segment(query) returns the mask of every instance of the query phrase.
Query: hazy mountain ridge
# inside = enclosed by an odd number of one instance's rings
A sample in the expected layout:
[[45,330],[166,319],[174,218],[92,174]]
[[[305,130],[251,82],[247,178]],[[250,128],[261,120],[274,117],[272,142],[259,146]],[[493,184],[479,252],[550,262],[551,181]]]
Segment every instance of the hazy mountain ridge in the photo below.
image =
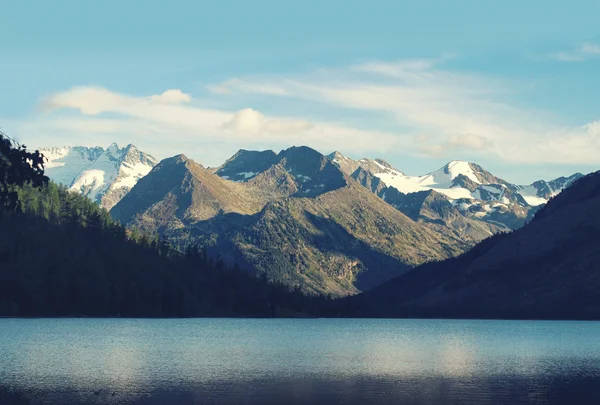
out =
[[105,208],[110,209],[122,198],[126,195],[139,179],[146,175],[157,162],[153,157],[139,150],[132,143],[122,149],[115,142],[107,148],[97,147],[65,147],[39,148],[47,159],[46,168],[46,173],[52,180],[80,193],[98,203]]

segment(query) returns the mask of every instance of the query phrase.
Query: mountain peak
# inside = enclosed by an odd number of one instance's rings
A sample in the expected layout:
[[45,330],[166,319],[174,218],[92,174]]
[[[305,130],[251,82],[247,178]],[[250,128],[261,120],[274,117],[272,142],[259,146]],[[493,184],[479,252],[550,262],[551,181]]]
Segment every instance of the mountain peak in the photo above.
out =
[[114,142],[110,144],[106,150],[109,151],[116,151],[120,150],[119,145],[115,142]]
[[361,165],[356,161],[343,155],[340,151],[335,151],[326,156],[329,161],[347,175],[351,176]]
[[375,162],[389,169],[394,169],[392,165],[388,162],[386,160],[379,158],[377,158],[373,160],[375,161]]
[[452,160],[445,165],[448,166],[453,166],[457,164],[470,164],[472,163],[464,160]]
[[293,146],[289,148],[282,150],[279,154],[280,157],[285,157],[293,155],[300,155],[304,154],[316,156],[316,155],[320,156],[324,156],[321,153],[316,150],[312,148],[307,146],[302,145],[300,146]]
[[452,183],[460,174],[477,184],[502,183],[506,183],[502,180],[497,178],[477,164],[471,162],[460,160],[454,160],[447,163],[443,168],[431,174],[435,175],[440,172],[442,172],[449,176],[449,179]]
[[273,150],[255,151],[240,149],[220,167],[214,173],[225,179],[236,181],[246,181],[265,171],[278,161],[277,155]]
[[281,151],[278,155],[280,161],[285,161],[287,165],[296,168],[302,167],[305,170],[311,170],[315,168],[321,168],[325,162],[330,162],[326,157],[316,150],[306,146],[294,146]]
[[139,150],[135,145],[130,143],[131,144],[129,144],[124,148],[126,152],[133,151],[137,151]]
[[187,162],[191,160],[184,154],[179,154],[171,158],[172,159],[177,162]]
[[182,164],[186,165],[190,162],[195,163],[193,160],[189,159],[186,155],[182,154],[180,154],[161,160],[158,164],[158,166],[162,167],[175,166]]
[[448,173],[452,171],[453,172],[458,174],[459,173],[463,173],[467,172],[472,171],[471,164],[470,162],[461,160],[453,160],[444,165],[443,169]]
[[227,162],[235,160],[243,156],[254,155],[267,154],[271,154],[275,155],[275,152],[274,152],[270,150],[260,151],[256,151],[244,149],[239,149],[233,156],[226,161]]
[[335,151],[326,156],[332,160],[336,159],[345,160],[347,159],[342,153],[338,151]]

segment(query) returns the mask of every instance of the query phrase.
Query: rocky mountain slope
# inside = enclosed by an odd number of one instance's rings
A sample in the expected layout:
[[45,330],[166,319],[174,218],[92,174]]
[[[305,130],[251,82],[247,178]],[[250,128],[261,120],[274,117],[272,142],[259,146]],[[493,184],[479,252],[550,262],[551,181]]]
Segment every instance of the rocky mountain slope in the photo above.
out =
[[[441,220],[453,210],[452,216],[456,217],[460,213],[465,219],[450,225],[455,230],[471,228],[477,231],[468,231],[466,236],[478,240],[502,230],[516,229],[522,226],[539,207],[583,175],[579,173],[547,182],[542,180],[526,186],[512,184],[490,173],[477,164],[461,161],[453,161],[435,171],[422,176],[409,176],[396,169],[383,160],[362,159],[357,161],[347,158],[337,151],[328,156],[335,165],[393,206],[415,219],[420,219],[428,223],[430,219]],[[454,209],[439,202],[444,198]],[[416,197],[415,193],[421,196],[433,196],[428,199]],[[421,201],[416,206],[411,201]],[[428,212],[420,213],[421,208]],[[430,205],[434,201],[436,206]]]
[[147,174],[157,162],[153,157],[139,150],[133,144],[119,149],[118,144],[114,143],[107,148],[97,147],[65,147],[39,148],[47,159],[46,168],[46,174],[53,180],[83,194],[107,209],[112,208],[136,183],[139,179]]
[[445,228],[452,231],[461,239],[466,241],[477,242],[499,232],[507,230],[503,225],[483,221],[465,214],[444,195],[431,189],[405,194],[392,187],[388,187],[382,180],[360,166],[352,175],[354,179],[392,206],[405,214],[415,221],[420,222],[433,229]]
[[363,315],[375,316],[543,318],[600,319],[600,178],[600,171],[580,179],[545,205],[526,226],[509,234],[500,234],[483,242],[459,257],[419,267],[353,300],[350,306]]
[[[538,208],[582,175],[578,173],[569,177],[564,177],[548,182],[541,180],[527,186],[514,185],[490,173],[477,164],[454,160],[438,170],[423,176],[408,176],[381,159],[366,159],[354,160],[344,156],[339,151],[326,156],[328,160],[342,172],[409,217],[436,231],[452,232],[455,236],[468,243],[475,243],[496,233],[519,228],[529,220]],[[246,182],[261,173],[278,159],[278,155],[271,151],[254,152],[242,150],[214,172],[220,176],[239,182]]]
[[333,164],[329,158],[307,147],[293,147],[276,154],[241,151],[218,169],[207,169],[181,155],[162,161],[127,194],[111,211],[111,216],[126,225],[161,234],[180,247],[199,244],[229,263],[236,263],[244,269],[310,292],[346,295],[371,288],[427,260],[439,260],[463,252],[469,245],[445,228],[433,229],[414,221],[359,184]]

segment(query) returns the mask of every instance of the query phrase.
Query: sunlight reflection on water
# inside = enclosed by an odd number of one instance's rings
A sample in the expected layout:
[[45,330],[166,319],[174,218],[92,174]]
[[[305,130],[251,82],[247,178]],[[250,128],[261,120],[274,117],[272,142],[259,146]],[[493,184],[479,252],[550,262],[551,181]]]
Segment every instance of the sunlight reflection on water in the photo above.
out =
[[591,404],[600,382],[600,322],[463,321],[441,320],[199,319],[185,320],[75,319],[0,319],[0,399],[15,404],[109,403],[113,404],[278,403],[285,397],[287,403],[395,403],[434,404],[457,403],[560,403],[579,395],[577,403],[584,403],[589,395]]

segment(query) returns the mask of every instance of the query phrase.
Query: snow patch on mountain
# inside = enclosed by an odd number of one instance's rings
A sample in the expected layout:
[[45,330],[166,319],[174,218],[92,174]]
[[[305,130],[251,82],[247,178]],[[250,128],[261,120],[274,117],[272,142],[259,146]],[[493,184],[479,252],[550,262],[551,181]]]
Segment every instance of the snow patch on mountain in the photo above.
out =
[[151,171],[153,166],[148,164],[139,162],[131,165],[126,162],[124,162],[119,173],[123,174],[117,179],[113,185],[113,188],[121,188],[125,187],[131,189],[137,182],[140,179],[146,175]]
[[100,169],[90,169],[82,172],[76,179],[69,189],[77,191],[95,201],[100,200],[102,192],[106,190],[107,184],[106,177],[111,178],[115,176]]
[[372,173],[378,177],[387,185],[395,188],[404,194],[422,191],[433,190],[445,195],[451,199],[472,198],[478,199],[472,192],[467,189],[460,187],[455,187],[452,182],[461,174],[468,178],[475,183],[480,183],[477,177],[467,162],[453,161],[442,168],[431,173],[421,176],[408,176],[395,169],[382,172]]
[[[499,183],[482,182],[477,172],[473,169],[473,164],[462,161],[452,161],[445,166],[431,173],[421,176],[407,176],[395,169],[372,173],[387,185],[396,188],[399,192],[410,193],[429,190],[433,190],[445,195],[452,200],[465,198],[479,200],[495,200],[500,201],[504,204],[510,204],[510,200],[504,196],[509,186],[515,190],[529,206],[534,207],[547,203],[548,199],[559,193],[582,175],[576,174],[570,177],[553,180],[549,182],[539,181],[527,186],[511,185],[488,173],[486,177],[494,179]],[[455,184],[455,180],[460,176],[464,176],[474,183],[477,188],[473,191]],[[482,196],[483,190],[491,196]]]
[[504,191],[503,189],[504,185],[481,185],[480,187],[485,190],[489,192],[494,194],[498,194],[502,195]]
[[[237,175],[242,177],[243,178],[237,181],[241,181],[249,179],[257,175],[259,173],[253,172],[241,172],[237,173]],[[226,177],[225,175],[224,177]]]
[[478,184],[481,183],[472,168],[469,162],[461,161],[452,161],[443,168],[433,174],[443,178],[447,175],[451,181],[455,179],[460,175],[464,175],[472,181]]
[[45,164],[45,172],[55,182],[69,186],[73,183],[77,176],[99,157],[105,150],[100,147],[89,148],[87,147],[71,147],[65,146],[63,147],[41,148],[40,150],[44,155],[47,160]]
[[546,203],[552,197],[583,175],[577,173],[568,177],[563,177],[549,181],[537,181],[527,186],[515,185],[495,176],[476,164],[464,161],[456,160],[433,172],[420,176],[408,176],[381,159],[370,159],[364,158],[356,161],[346,158],[338,151],[328,155],[333,164],[352,177],[366,179],[364,172],[382,181],[378,184],[368,181],[363,185],[369,188],[387,202],[394,205],[398,198],[397,192],[407,195],[415,193],[433,191],[441,194],[466,217],[476,219],[495,224],[502,224],[510,229],[514,229],[523,225],[533,208]]
[[532,184],[527,186],[521,186],[519,193],[525,200],[528,204],[534,207],[545,204],[548,200],[545,198],[538,196],[538,191]]
[[112,208],[137,182],[141,178],[148,174],[157,163],[153,157],[140,151],[132,144],[120,149],[117,144],[113,143],[108,148],[96,147],[68,147],[39,148],[47,159],[46,166],[46,173],[52,180],[84,195],[108,209]]

